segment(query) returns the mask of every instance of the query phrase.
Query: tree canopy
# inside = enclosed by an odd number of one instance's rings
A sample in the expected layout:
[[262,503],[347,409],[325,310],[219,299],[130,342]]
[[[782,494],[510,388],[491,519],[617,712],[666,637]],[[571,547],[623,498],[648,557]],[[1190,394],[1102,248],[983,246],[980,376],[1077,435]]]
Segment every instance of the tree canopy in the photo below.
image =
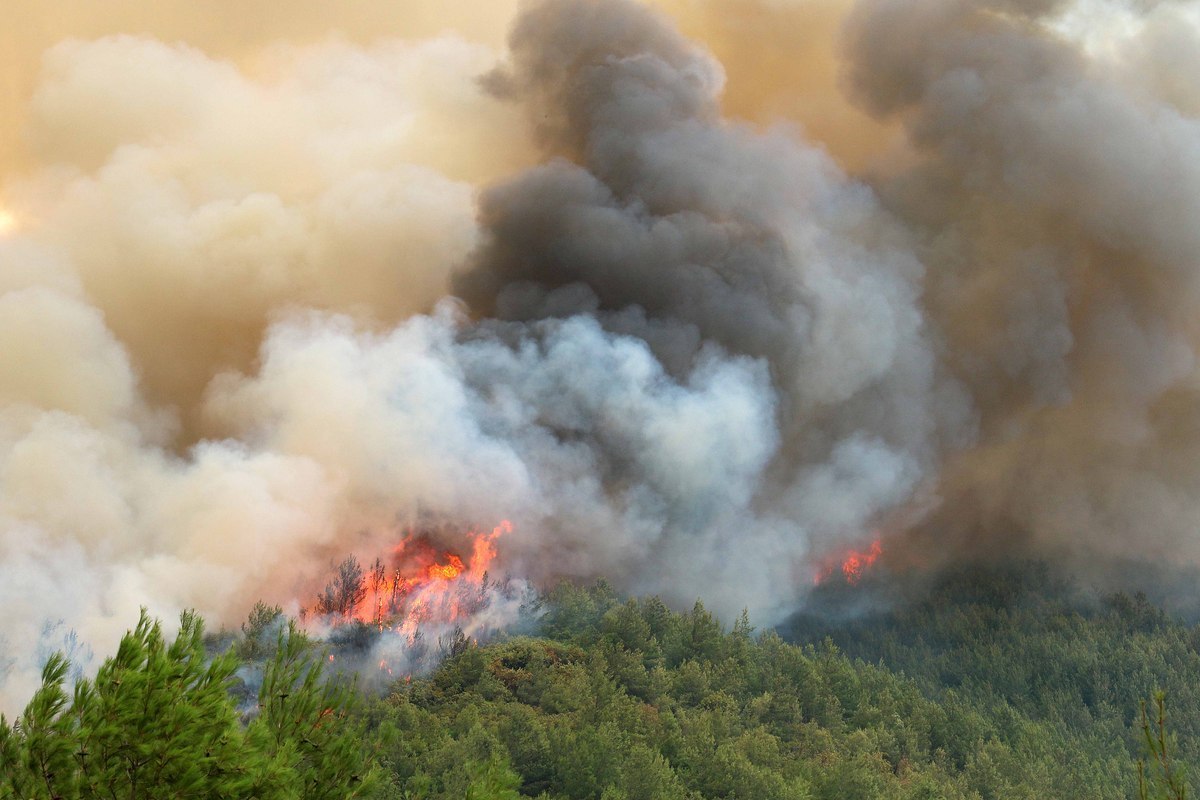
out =
[[11,726],[0,716],[0,797],[74,800],[78,798],[351,798],[372,787],[377,776],[352,713],[357,694],[345,682],[323,680],[323,663],[294,626],[280,632],[274,658],[265,664],[257,707],[240,711],[231,692],[240,662],[232,650],[210,659],[205,653],[202,621],[193,613],[182,614],[178,635],[169,643],[160,624],[143,613],[136,627],[124,636],[115,655],[104,662],[94,680],[80,680],[70,693],[65,684],[69,662],[61,655],[52,656],[44,668],[42,686]]
[[[71,685],[66,657],[50,657],[39,690],[12,724],[0,717],[0,798],[386,798],[390,800],[717,800],[959,799],[1184,797],[1197,760],[1200,699],[1191,679],[1200,669],[1200,629],[1167,615],[1142,597],[1118,595],[1088,603],[1053,589],[987,575],[870,616],[798,623],[786,632],[756,631],[744,613],[727,628],[698,601],[685,613],[673,612],[657,598],[624,599],[603,583],[584,588],[564,583],[543,595],[524,632],[480,644],[460,635],[446,648],[440,665],[428,675],[403,676],[374,696],[328,670],[329,657],[271,606],[256,605],[237,639],[208,637],[195,614],[184,614],[173,641],[145,613],[94,677]],[[370,645],[376,629],[363,626],[364,641],[333,639],[338,664]]]

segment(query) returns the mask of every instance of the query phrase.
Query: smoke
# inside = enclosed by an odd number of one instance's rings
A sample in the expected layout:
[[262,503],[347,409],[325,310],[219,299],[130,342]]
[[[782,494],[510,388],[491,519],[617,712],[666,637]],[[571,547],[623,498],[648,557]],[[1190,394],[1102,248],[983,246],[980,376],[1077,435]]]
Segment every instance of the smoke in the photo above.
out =
[[1079,9],[1065,3],[959,3],[913,7],[871,2],[857,8],[849,27],[853,95],[877,114],[902,121],[918,154],[915,167],[879,187],[888,208],[919,236],[918,254],[928,269],[925,304],[947,345],[944,363],[970,391],[981,420],[979,442],[944,465],[938,481],[946,499],[924,536],[994,550],[1026,545],[1099,570],[1128,558],[1194,565],[1197,479],[1195,324],[1197,229],[1200,195],[1195,85],[1183,87],[1178,70],[1190,67],[1171,55],[1198,38],[1194,5],[1151,3],[1146,11],[1111,5],[1096,34],[1079,27]]
[[[254,75],[188,47],[132,37],[64,42],[48,51],[28,122],[44,163],[4,185],[15,227],[0,243],[0,562],[3,566],[4,649],[19,660],[2,690],[13,703],[28,695],[38,665],[33,662],[42,619],[64,619],[104,652],[143,605],[165,619],[192,605],[215,622],[235,623],[258,597],[295,604],[329,558],[344,556],[358,530],[380,523],[376,506],[357,506],[372,488],[344,470],[344,459],[322,465],[305,453],[322,449],[309,440],[271,450],[264,433],[232,426],[250,413],[231,404],[228,375],[253,369],[272,323],[325,311],[360,332],[383,331],[445,294],[448,273],[477,243],[470,165],[483,140],[509,137],[488,152],[500,164],[523,148],[517,112],[479,91],[475,77],[496,62],[492,50],[452,37],[411,44],[387,40],[365,49],[335,41],[271,49]],[[412,506],[393,506],[381,520],[389,525]],[[351,411],[330,394],[327,416]]]
[[102,654],[143,607],[165,619],[188,607],[233,626],[259,598],[298,612],[344,555],[385,553],[404,527],[437,520],[437,545],[462,550],[468,531],[511,520],[496,565],[521,581],[606,577],[623,589],[775,621],[797,605],[831,552],[885,535],[885,556],[925,564],[981,553],[1047,553],[1101,574],[1133,558],[1196,564],[1200,450],[1194,316],[1200,209],[1198,14],[1186,3],[1102,4],[970,0],[704,3],[544,0],[526,6],[499,48],[510,7],[496,5],[485,24],[422,13],[396,22],[368,3],[331,38],[321,9],[304,6],[271,37],[228,37],[167,8],[112,31],[84,15],[74,31],[47,22],[17,50],[8,100],[26,145],[1,137],[3,230],[0,234],[0,601],[4,659],[0,707],[19,707],[35,685],[39,645],[66,625]]
[[[501,319],[520,337],[590,321],[650,358],[654,386],[693,387],[701,377],[706,399],[693,410],[669,406],[662,416],[679,421],[660,438],[657,424],[636,438],[609,439],[608,399],[628,390],[624,368],[603,366],[594,386],[585,378],[601,355],[578,359],[571,387],[558,387],[535,407],[553,424],[555,405],[581,385],[596,411],[571,424],[571,446],[583,450],[601,476],[619,476],[602,487],[606,501],[637,512],[619,526],[605,520],[604,535],[619,550],[648,559],[645,577],[635,564],[613,563],[601,572],[630,576],[635,586],[680,602],[702,584],[719,609],[747,604],[762,615],[781,612],[799,592],[813,542],[858,535],[913,494],[941,447],[969,433],[971,415],[954,383],[941,379],[918,301],[923,271],[904,229],[896,225],[866,186],[845,176],[828,156],[781,127],[761,132],[721,118],[716,102],[724,79],[719,65],[650,12],[633,5],[547,2],[526,14],[513,31],[509,66],[489,76],[487,85],[533,110],[537,138],[557,159],[486,191],[479,202],[485,240],[454,288],[475,312]],[[654,420],[657,408],[621,418]]]

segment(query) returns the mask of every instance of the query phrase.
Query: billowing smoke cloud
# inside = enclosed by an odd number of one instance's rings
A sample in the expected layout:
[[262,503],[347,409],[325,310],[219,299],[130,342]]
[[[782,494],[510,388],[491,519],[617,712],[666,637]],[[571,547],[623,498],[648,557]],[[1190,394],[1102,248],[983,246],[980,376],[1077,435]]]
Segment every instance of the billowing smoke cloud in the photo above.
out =
[[541,0],[516,19],[506,52],[455,34],[414,41],[174,44],[133,36],[63,41],[47,51],[25,115],[29,153],[0,190],[16,228],[0,236],[0,628],[10,661],[0,683],[0,707],[18,705],[31,689],[39,643],[74,627],[102,653],[144,604],[161,617],[193,606],[215,621],[235,624],[258,598],[297,610],[347,552],[372,559],[409,526],[436,519],[440,545],[461,549],[467,529],[512,520],[496,565],[529,581],[605,576],[622,588],[772,621],[796,606],[828,550],[861,544],[877,530],[909,536],[902,549],[919,561],[979,549],[1082,555],[1099,568],[1130,557],[1200,559],[1193,528],[1200,480],[1193,314],[1200,186],[1196,82],[1179,79],[1200,27],[1190,6],[1108,7],[1102,33],[1067,2],[861,0],[847,16],[839,94],[829,35],[799,60],[827,80],[790,98],[779,75],[753,75],[781,59],[747,46],[744,30],[832,30],[847,10],[834,3],[661,3],[730,60],[730,95],[721,63],[661,13],[627,0]]
[[[702,581],[723,607],[748,600],[760,612],[793,600],[811,542],[861,533],[874,519],[907,501],[943,445],[969,431],[969,412],[953,383],[939,380],[933,351],[918,303],[923,269],[910,248],[907,232],[893,223],[867,187],[844,176],[825,154],[779,129],[761,133],[721,119],[715,103],[723,80],[719,65],[651,14],[633,5],[548,2],[525,15],[513,32],[511,66],[489,76],[489,86],[533,109],[539,141],[559,158],[484,193],[479,208],[487,236],[455,288],[475,311],[516,323],[521,336],[537,331],[549,320],[593,319],[620,338],[633,337],[665,372],[654,380],[690,384],[719,364],[754,363],[771,381],[726,380],[714,386],[709,412],[670,414],[681,421],[677,436],[690,452],[673,452],[655,438],[610,444],[603,439],[607,413],[576,424],[572,444],[584,443],[602,471],[634,482],[617,494],[650,492],[663,514],[645,518],[653,547],[648,588],[682,600],[698,583],[676,581],[675,573]],[[761,410],[751,416],[733,413],[726,403],[746,392]],[[665,469],[686,491],[664,491],[655,474]],[[613,391],[601,384],[587,390],[601,402]],[[605,529],[624,551],[623,531]],[[749,597],[751,584],[763,587],[762,597]],[[662,584],[663,562],[672,575]]]
[[903,121],[917,155],[915,167],[879,187],[887,205],[920,240],[918,252],[927,269],[925,305],[947,346],[943,362],[969,389],[981,420],[981,441],[946,465],[939,478],[946,501],[923,533],[942,543],[961,537],[970,548],[1002,549],[1025,544],[1098,567],[1131,557],[1194,564],[1200,548],[1196,532],[1198,480],[1196,327],[1200,144],[1194,62],[1176,55],[1195,51],[1200,19],[1193,4],[1157,3],[1141,14],[1120,3],[1086,9],[1100,20],[1096,28],[1079,27],[1080,8],[1060,2],[904,4],[872,1],[859,6],[850,23],[850,85],[855,97],[876,113]]
[[[340,538],[381,520],[357,501],[372,490],[343,463],[319,463],[308,454],[325,431],[275,450],[242,422],[250,413],[234,404],[225,374],[253,369],[272,321],[324,311],[366,337],[430,306],[445,293],[449,273],[477,245],[470,155],[495,138],[490,157],[499,165],[523,148],[518,113],[480,91],[475,77],[496,63],[494,51],[454,38],[360,48],[335,42],[271,50],[253,74],[186,47],[124,37],[60,44],[45,55],[42,82],[32,101],[30,131],[46,165],[5,185],[17,229],[0,239],[0,543],[4,651],[32,661],[43,619],[65,620],[104,650],[144,603],[163,618],[194,605],[215,621],[235,622],[258,595],[275,602],[300,597],[302,574],[312,577],[354,545]],[[19,668],[2,691],[13,699],[28,695],[30,671]],[[412,506],[395,505],[383,519],[389,526]],[[318,396],[318,386],[294,386],[297,398]],[[343,399],[324,394],[335,416]]]

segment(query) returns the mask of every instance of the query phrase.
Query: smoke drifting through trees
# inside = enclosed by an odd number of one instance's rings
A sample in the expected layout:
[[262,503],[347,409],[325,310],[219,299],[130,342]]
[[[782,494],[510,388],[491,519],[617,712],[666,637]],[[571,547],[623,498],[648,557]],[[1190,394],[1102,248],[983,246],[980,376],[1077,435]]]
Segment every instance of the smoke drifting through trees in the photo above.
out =
[[314,613],[322,615],[337,615],[347,618],[359,603],[366,597],[367,589],[361,567],[356,557],[350,556],[339,565],[336,575],[318,596],[313,609]]
[[[657,12],[632,2],[534,2],[516,22],[505,54],[453,37],[406,43],[279,45],[233,65],[197,50],[134,37],[65,42],[48,51],[28,122],[37,157],[2,187],[13,228],[0,239],[0,630],[9,652],[33,653],[44,618],[63,619],[105,649],[140,604],[168,619],[182,606],[233,623],[260,597],[294,612],[320,589],[327,566],[354,552],[369,564],[397,529],[424,519],[447,521],[440,543],[461,550],[470,524],[511,518],[515,530],[498,545],[502,569],[531,580],[604,575],[633,590],[771,621],[800,602],[830,547],[865,547],[876,534],[912,533],[902,551],[921,561],[1017,547],[1071,557],[1098,570],[1132,556],[1196,563],[1199,494],[1194,305],[1200,97],[1170,54],[1194,51],[1200,25],[1191,6],[1156,4],[1098,40],[1066,3],[864,0],[848,11],[843,67],[850,99],[880,120],[836,156],[865,168],[855,176],[791,125],[759,128],[722,116],[723,67]],[[4,699],[27,697],[35,664],[15,663],[0,691]],[[746,20],[797,24],[801,9],[751,3]],[[715,0],[685,26],[711,27]],[[820,5],[820,25],[841,16]]]

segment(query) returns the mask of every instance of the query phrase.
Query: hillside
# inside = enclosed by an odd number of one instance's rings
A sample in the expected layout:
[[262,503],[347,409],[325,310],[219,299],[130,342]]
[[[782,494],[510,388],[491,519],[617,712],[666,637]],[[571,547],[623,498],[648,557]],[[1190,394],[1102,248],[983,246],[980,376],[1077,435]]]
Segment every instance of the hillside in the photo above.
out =
[[[1087,608],[1078,595],[1051,583],[995,571],[946,581],[919,604],[835,624],[812,617],[795,620],[781,631],[756,631],[744,616],[727,632],[699,601],[689,613],[673,613],[658,599],[624,600],[604,583],[585,588],[561,584],[528,610],[529,635],[511,635],[480,646],[462,637],[446,644],[444,662],[426,677],[400,678],[380,693],[359,691],[309,706],[315,730],[340,742],[339,768],[314,796],[337,797],[651,800],[717,798],[1136,798],[1139,757],[1145,754],[1140,706],[1157,687],[1167,691],[1172,771],[1196,762],[1198,695],[1188,676],[1200,670],[1200,629],[1176,620],[1144,599],[1115,594]],[[221,735],[245,737],[244,750],[227,756],[237,770],[261,764],[305,743],[257,746],[275,693],[290,680],[304,697],[318,690],[300,680],[305,669],[327,663],[322,648],[294,632],[289,659],[308,652],[306,667],[280,680],[277,649],[244,638],[219,658],[217,682],[226,684],[224,720],[241,719]],[[37,751],[82,734],[64,694],[59,726],[49,723],[45,704],[0,738],[0,755],[36,777]],[[0,785],[0,797],[91,797],[78,779],[70,783],[78,793],[49,791],[16,769]],[[211,796],[176,791],[169,771],[145,777],[147,796]],[[255,709],[246,680],[259,673],[253,664],[266,664],[271,675]],[[64,775],[88,772],[72,744],[58,749]],[[182,681],[156,702],[187,708],[191,696]],[[129,734],[147,729],[133,713],[108,719]],[[109,686],[115,707],[143,684],[127,680],[127,688]],[[194,634],[189,644],[169,651],[196,670],[201,667],[181,654],[200,646]],[[348,656],[362,642],[345,636],[333,656]],[[299,777],[325,762],[288,762]],[[261,614],[251,638],[271,628]],[[238,652],[252,663],[234,673]]]

